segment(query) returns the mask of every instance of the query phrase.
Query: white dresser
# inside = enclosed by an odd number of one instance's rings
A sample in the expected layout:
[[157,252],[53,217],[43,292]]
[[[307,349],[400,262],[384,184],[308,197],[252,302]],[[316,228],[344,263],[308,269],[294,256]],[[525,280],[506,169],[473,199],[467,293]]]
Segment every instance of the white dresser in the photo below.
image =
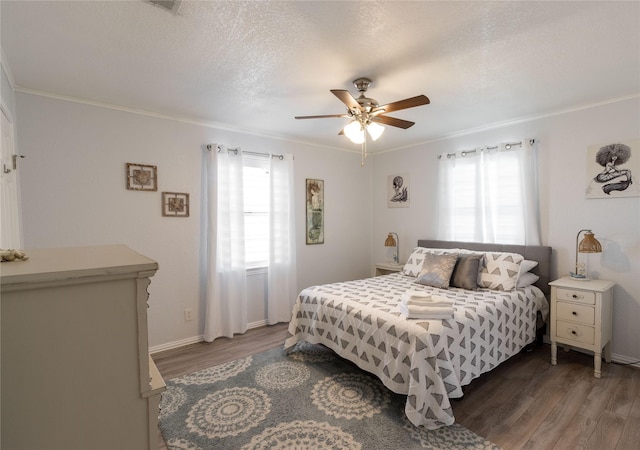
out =
[[159,267],[156,262],[122,245],[107,246],[25,250],[30,260],[1,263],[1,448],[10,450],[33,449],[107,449],[130,450],[158,448],[158,406],[165,384],[148,353],[147,305],[149,281]]
[[550,325],[551,355],[551,365],[557,365],[557,344],[564,344],[592,351],[594,355],[594,377],[601,378],[601,364],[603,349],[605,362],[611,362],[610,344],[612,332],[612,307],[613,297],[612,293],[615,283],[604,280],[590,280],[580,281],[566,277],[551,282],[551,302]]

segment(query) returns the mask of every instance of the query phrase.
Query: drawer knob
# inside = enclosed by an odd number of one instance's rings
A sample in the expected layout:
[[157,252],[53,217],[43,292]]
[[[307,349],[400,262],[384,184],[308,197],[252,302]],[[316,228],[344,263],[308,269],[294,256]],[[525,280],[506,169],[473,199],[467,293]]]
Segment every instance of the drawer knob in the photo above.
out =
[[571,330],[571,334],[575,336],[578,334],[576,330]]
[[572,294],[572,298],[576,299],[580,297],[576,294]]
[[575,316],[579,315],[578,314],[576,311],[572,311],[572,315]]

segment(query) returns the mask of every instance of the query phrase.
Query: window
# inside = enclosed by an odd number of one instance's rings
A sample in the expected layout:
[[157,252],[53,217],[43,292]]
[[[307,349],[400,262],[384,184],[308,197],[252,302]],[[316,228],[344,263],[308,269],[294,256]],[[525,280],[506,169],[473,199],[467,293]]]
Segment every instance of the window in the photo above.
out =
[[487,148],[440,156],[440,177],[439,238],[447,240],[515,244],[539,245],[536,166],[532,148],[530,143],[522,144],[506,144],[491,148]]
[[243,153],[243,191],[245,238],[245,262],[247,268],[267,267],[269,259],[269,222],[270,190],[269,157]]

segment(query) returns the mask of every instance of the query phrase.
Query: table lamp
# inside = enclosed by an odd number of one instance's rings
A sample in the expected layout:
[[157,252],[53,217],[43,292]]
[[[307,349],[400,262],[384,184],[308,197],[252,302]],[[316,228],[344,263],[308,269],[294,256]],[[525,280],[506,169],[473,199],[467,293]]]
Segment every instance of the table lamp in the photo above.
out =
[[395,247],[395,253],[393,259],[394,264],[399,264],[399,239],[397,234],[392,232],[390,232],[387,237],[385,241],[385,246],[388,247]]
[[[594,237],[594,233],[588,229],[583,229],[578,232],[576,239],[576,249],[575,272],[570,272],[570,278],[578,280],[589,280],[586,271],[584,267],[579,267],[578,258],[579,253],[602,253],[602,247],[599,241]],[[584,232],[584,237],[581,242],[579,239],[582,232]]]

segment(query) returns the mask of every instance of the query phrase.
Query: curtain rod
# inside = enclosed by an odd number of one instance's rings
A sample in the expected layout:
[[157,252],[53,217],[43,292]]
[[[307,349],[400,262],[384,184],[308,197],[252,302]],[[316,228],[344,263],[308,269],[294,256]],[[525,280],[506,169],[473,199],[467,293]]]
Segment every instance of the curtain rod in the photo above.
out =
[[[493,146],[487,146],[483,148],[479,149],[465,150],[460,151],[461,156],[465,156],[471,153],[475,153],[479,150],[484,152],[484,149],[489,150],[495,150],[499,148],[499,145]],[[522,141],[518,142],[513,142],[504,144],[505,150],[510,150],[512,146],[522,146],[523,142]],[[456,153],[449,153],[444,155],[443,154],[437,155],[437,159],[441,159],[442,157],[446,155],[447,159],[451,158],[456,156]],[[532,145],[535,143],[535,139],[530,139],[528,144]]]
[[[247,151],[243,151],[244,154],[246,154],[265,157],[266,158],[270,157],[274,157],[278,158],[283,161],[285,155],[270,154],[255,152]],[[229,151],[234,152],[237,156],[239,149],[239,148],[227,148],[228,153]],[[207,150],[211,151],[213,148],[213,144],[209,144],[206,146]],[[217,146],[217,152],[223,151],[221,146]]]

